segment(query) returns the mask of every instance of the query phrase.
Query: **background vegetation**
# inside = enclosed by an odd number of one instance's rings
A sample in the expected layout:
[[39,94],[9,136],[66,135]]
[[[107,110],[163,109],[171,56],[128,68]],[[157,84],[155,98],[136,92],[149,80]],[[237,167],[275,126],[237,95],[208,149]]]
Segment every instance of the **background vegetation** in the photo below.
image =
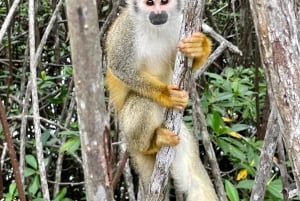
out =
[[[249,199],[259,159],[262,142],[266,129],[269,111],[268,97],[266,93],[266,85],[261,65],[248,1],[212,0],[207,1],[205,12],[205,22],[226,39],[239,47],[243,55],[235,54],[226,49],[199,79],[197,88],[201,95],[201,107],[205,114],[209,132],[217,155],[222,177],[229,200],[233,201]],[[51,196],[55,201],[80,200],[85,200],[84,183],[76,107],[72,71],[66,14],[64,9],[62,9],[43,50],[41,59],[37,69],[39,105],[41,119],[42,139],[48,183]],[[36,141],[33,126],[33,120],[30,95],[28,96],[29,64],[28,25],[28,1],[22,1],[15,15],[8,32],[0,46],[0,97],[5,109],[18,158],[23,169],[24,183],[25,190],[28,200],[43,200],[36,151]],[[18,197],[15,180],[12,170],[12,164],[8,155],[8,148],[4,136],[3,127],[0,127],[0,153],[1,157],[0,176],[0,198],[10,201]],[[268,185],[265,200],[283,200],[280,170],[281,164],[287,164],[289,177],[291,177],[289,161],[284,158],[274,157],[272,175]],[[48,1],[41,0],[36,7],[36,40],[40,41],[57,4],[55,0]],[[114,112],[107,103],[111,117],[110,140],[112,147],[110,153],[112,174],[116,173],[117,165],[121,160],[120,147],[120,138],[117,125],[114,119]],[[112,8],[112,2],[108,1],[98,1],[99,26],[105,31],[112,20],[107,20]],[[115,189],[116,200],[128,200],[128,188],[122,176]],[[0,24],[2,24],[11,5],[11,0],[1,0],[0,5]],[[188,108],[185,115],[185,120],[189,126],[193,128],[192,111]],[[201,133],[196,133],[199,137],[199,146],[203,160],[207,162],[201,141]],[[133,183],[137,183],[136,175],[133,171]],[[102,38],[102,45],[105,38],[103,33]],[[171,191],[171,196],[174,197],[175,192]],[[26,149],[21,149],[23,143]],[[217,42],[213,41],[216,49]]]

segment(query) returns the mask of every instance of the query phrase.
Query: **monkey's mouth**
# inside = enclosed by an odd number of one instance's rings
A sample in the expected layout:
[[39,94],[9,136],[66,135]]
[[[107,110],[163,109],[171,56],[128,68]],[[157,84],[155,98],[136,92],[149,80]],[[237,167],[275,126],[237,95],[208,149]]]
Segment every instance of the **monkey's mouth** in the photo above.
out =
[[165,24],[168,20],[168,15],[166,11],[162,11],[161,13],[157,13],[151,12],[149,16],[149,18],[150,22],[154,25],[160,25]]

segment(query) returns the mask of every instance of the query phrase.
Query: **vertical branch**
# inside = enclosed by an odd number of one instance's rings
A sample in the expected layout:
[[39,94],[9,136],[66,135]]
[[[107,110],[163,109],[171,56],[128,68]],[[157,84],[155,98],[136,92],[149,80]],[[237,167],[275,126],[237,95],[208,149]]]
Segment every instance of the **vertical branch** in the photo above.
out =
[[31,92],[31,82],[29,81],[27,85],[27,87],[25,95],[23,99],[23,104],[21,118],[20,137],[20,169],[22,182],[24,185],[24,174],[23,174],[25,167],[26,146],[26,136],[27,120],[26,115],[28,114],[29,100]]
[[16,155],[15,149],[14,148],[14,144],[10,133],[9,128],[6,117],[5,112],[2,105],[2,101],[0,98],[0,118],[2,125],[5,137],[5,139],[8,145],[8,150],[10,158],[12,165],[15,178],[16,182],[16,184],[19,195],[21,201],[26,201],[25,193],[24,190],[21,178],[18,161]]
[[[168,181],[169,169],[174,158],[175,153],[175,149],[170,147],[163,147],[157,155],[156,162],[152,176],[152,180],[151,184],[150,191],[147,196],[146,200],[151,201],[162,200],[166,191],[167,181]],[[202,0],[186,0],[184,9],[183,20],[180,36],[181,39],[192,34],[193,31],[200,29],[202,15],[204,4]],[[191,78],[191,66],[187,66],[188,62],[184,55],[178,52],[176,56],[176,61],[174,71],[173,79],[173,83],[178,85],[182,89],[187,89],[189,86],[189,81]],[[167,109],[165,116],[165,120],[162,125],[178,134],[180,133],[180,127],[182,119],[183,112],[175,109]]]
[[29,16],[29,33],[30,55],[30,78],[32,89],[32,103],[33,113],[34,125],[36,144],[38,164],[39,166],[41,184],[43,195],[44,200],[46,201],[50,201],[49,189],[48,187],[46,170],[44,162],[43,149],[40,124],[39,105],[38,95],[37,88],[37,79],[36,75],[37,73],[35,63],[37,63],[37,61],[35,61],[35,21],[34,0],[29,0],[29,10],[28,8]]
[[271,171],[272,165],[272,159],[274,155],[280,130],[278,119],[278,113],[276,108],[274,104],[272,104],[272,109],[271,114],[270,114],[265,137],[262,149],[261,151],[259,164],[254,183],[252,191],[250,200],[253,201],[263,201],[264,199],[267,183],[269,179]]
[[12,19],[14,15],[14,13],[20,2],[20,0],[15,0],[10,9],[9,12],[6,17],[2,25],[0,32],[0,44],[1,44],[3,37],[9,26]]

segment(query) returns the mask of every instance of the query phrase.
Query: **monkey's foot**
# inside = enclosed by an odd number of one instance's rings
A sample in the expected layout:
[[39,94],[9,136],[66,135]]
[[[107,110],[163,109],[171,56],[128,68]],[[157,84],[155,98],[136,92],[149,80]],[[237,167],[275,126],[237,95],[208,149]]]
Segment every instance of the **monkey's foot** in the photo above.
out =
[[178,143],[179,145],[180,139],[178,135],[177,135],[172,131],[168,129],[164,128],[157,128],[155,134],[153,141],[152,141],[150,146],[146,151],[142,151],[144,155],[145,154],[147,155],[151,154],[155,154],[160,150],[162,146],[176,146]]
[[156,131],[156,143],[158,147],[167,146],[177,146],[175,145],[179,144],[180,140],[179,136],[177,135],[172,131],[168,129],[164,128],[158,128]]

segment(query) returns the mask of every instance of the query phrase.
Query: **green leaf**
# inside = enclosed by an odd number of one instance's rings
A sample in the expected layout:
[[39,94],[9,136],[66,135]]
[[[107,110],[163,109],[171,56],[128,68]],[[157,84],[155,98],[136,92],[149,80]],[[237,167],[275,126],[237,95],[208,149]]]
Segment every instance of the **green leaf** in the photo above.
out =
[[42,198],[35,198],[37,199],[33,199],[33,201],[44,201],[44,199]]
[[62,151],[65,151],[69,153],[73,153],[79,149],[80,143],[80,138],[78,137],[73,137],[69,139],[63,144],[62,149]]
[[215,73],[213,73],[205,72],[205,75],[210,76],[208,77],[212,78],[216,80],[222,80],[223,78],[223,77]]
[[227,100],[231,100],[231,99],[233,96],[234,95],[230,92],[222,92],[224,93],[220,93],[216,95],[215,100],[217,102]]
[[17,196],[16,195],[16,189],[17,191],[16,187],[16,183],[14,182],[10,184],[9,189],[9,194],[13,197]]
[[247,189],[251,190],[253,188],[253,184],[255,182],[252,180],[247,179],[240,181],[236,187],[236,188]]
[[54,201],[62,201],[62,200],[65,196],[67,193],[67,189],[65,186],[64,188],[60,190],[60,191],[55,198]]
[[14,197],[9,194],[4,194],[5,200],[6,201],[13,201]]
[[37,170],[38,168],[38,164],[34,156],[32,155],[26,155],[25,157],[26,163],[30,165],[33,169]]
[[44,70],[43,72],[42,70],[41,75],[42,80],[46,80],[47,76],[46,72]]
[[237,94],[239,93],[239,82],[236,80],[234,80],[232,84],[232,88],[234,93]]
[[61,201],[75,201],[69,198],[65,198]]
[[283,196],[281,190],[282,192],[282,183],[280,179],[277,179],[273,181],[267,185],[267,191],[275,197],[278,198],[283,199]]
[[218,112],[214,111],[213,110],[212,121],[212,127],[215,133],[218,134],[219,134],[219,131],[221,123],[221,118]]
[[35,175],[34,179],[33,180],[30,184],[28,188],[28,190],[31,195],[35,195],[37,193],[41,186],[40,185],[39,175]]
[[42,134],[42,143],[43,145],[47,142],[50,137],[51,131],[52,130],[49,129],[45,130]]
[[25,167],[24,172],[24,176],[27,177],[28,177],[36,173],[36,170],[35,170],[31,168]]
[[78,136],[79,132],[77,131],[69,130],[65,130],[67,131],[62,131],[58,133],[60,136],[75,136],[73,135]]
[[247,130],[249,127],[249,125],[245,124],[233,124],[230,129],[230,131],[234,131],[237,132]]
[[230,155],[231,155],[236,158],[240,160],[241,161],[245,161],[246,159],[246,158],[245,154],[236,147],[231,145],[232,144],[228,144],[229,148],[229,151]]
[[231,201],[237,201],[241,200],[239,198],[238,192],[236,188],[234,186],[229,180],[225,180],[225,188],[228,196],[230,200]]

